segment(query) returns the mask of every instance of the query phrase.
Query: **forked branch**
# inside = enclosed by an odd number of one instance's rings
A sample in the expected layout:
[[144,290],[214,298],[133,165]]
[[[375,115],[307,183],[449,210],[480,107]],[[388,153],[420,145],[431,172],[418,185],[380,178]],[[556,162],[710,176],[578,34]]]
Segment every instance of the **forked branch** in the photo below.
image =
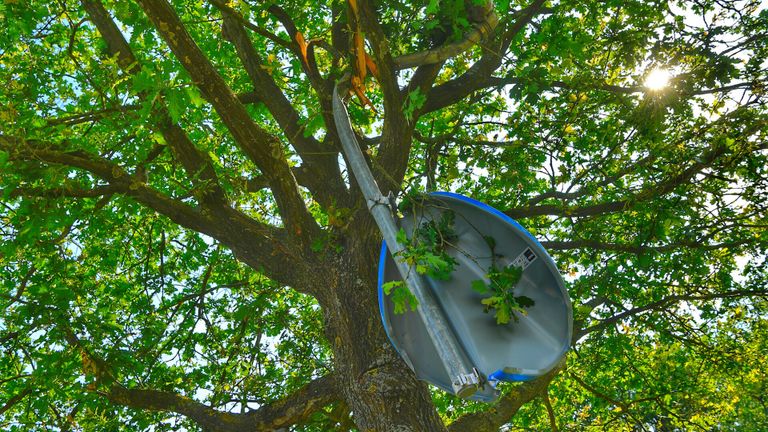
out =
[[291,235],[295,237],[308,248],[312,241],[319,233],[319,227],[307,209],[296,181],[292,174],[280,141],[254,122],[245,108],[225,82],[213,65],[197,45],[167,0],[140,0],[139,3],[171,50],[194,81],[203,95],[212,105],[242,150],[260,169],[268,180],[284,223]]
[[[305,135],[305,129],[298,113],[281,89],[277,85],[271,75],[264,70],[264,61],[254,47],[243,27],[228,12],[224,12],[223,34],[233,44],[252,83],[256,97],[261,100],[278,123],[289,141],[302,159],[304,170],[310,173],[309,180],[300,184],[307,186],[320,203],[330,206],[334,201],[334,197],[344,196],[346,192],[339,169],[336,153],[324,148],[314,137]],[[318,95],[322,98],[325,94],[319,90]]]
[[340,400],[335,378],[332,374],[318,378],[282,399],[245,413],[232,413],[220,411],[188,397],[174,392],[143,388],[128,388],[115,381],[112,366],[83,345],[80,339],[66,323],[59,323],[67,343],[79,353],[83,362],[83,368],[96,377],[110,377],[98,380],[90,387],[97,393],[114,403],[136,409],[171,412],[183,415],[208,430],[231,432],[247,431],[272,431],[305,421],[313,414],[327,405]]

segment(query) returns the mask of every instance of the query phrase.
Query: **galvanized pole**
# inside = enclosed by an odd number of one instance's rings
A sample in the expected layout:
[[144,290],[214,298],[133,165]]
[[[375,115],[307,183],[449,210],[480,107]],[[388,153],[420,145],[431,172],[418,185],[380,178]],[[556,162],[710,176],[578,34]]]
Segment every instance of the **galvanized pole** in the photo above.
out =
[[360,149],[350,123],[349,116],[339,94],[339,84],[334,87],[333,100],[333,112],[336,125],[347,161],[367,202],[368,207],[378,226],[401,275],[419,303],[417,310],[436,349],[450,377],[454,393],[463,398],[472,396],[481,386],[479,375],[466,358],[454,334],[448,326],[446,320],[431,291],[424,284],[420,276],[409,265],[398,258],[405,247],[397,242],[398,229],[390,206],[390,202],[380,191]]

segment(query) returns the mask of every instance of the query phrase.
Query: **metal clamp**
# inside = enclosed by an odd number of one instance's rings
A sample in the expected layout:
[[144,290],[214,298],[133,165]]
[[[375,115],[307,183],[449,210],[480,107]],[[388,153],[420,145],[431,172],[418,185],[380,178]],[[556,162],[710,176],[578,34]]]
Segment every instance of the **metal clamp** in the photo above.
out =
[[482,386],[482,379],[476,368],[473,368],[471,373],[467,374],[461,374],[455,377],[452,386],[456,395],[462,398],[468,398],[478,391]]
[[371,211],[377,206],[391,207],[391,203],[388,198],[381,195],[373,197],[367,199],[368,210]]

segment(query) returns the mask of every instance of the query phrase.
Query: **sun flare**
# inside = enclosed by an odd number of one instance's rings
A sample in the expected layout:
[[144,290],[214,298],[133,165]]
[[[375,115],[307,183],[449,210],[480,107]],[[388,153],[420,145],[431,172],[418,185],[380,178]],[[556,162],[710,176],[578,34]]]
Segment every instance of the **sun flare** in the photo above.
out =
[[651,71],[646,78],[644,84],[646,88],[653,91],[657,91],[662,89],[668,86],[670,81],[671,75],[669,71],[664,69],[658,69],[658,68]]

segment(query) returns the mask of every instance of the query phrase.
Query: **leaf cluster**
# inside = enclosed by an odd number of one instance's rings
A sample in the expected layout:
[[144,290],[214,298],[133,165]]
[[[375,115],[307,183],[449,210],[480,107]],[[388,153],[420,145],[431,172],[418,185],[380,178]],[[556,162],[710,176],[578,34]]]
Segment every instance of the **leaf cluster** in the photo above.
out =
[[514,289],[522,277],[523,269],[517,266],[509,266],[499,269],[493,265],[487,274],[489,281],[488,283],[482,280],[476,280],[471,283],[472,289],[481,294],[489,294],[489,296],[482,299],[481,303],[485,305],[484,312],[489,313],[492,309],[498,325],[507,324],[513,319],[515,323],[519,321],[518,314],[527,315],[527,309],[534,305],[534,300],[526,296],[514,296]]
[[[454,229],[455,215],[452,211],[443,211],[438,219],[431,219],[422,221],[413,232],[409,240],[407,232],[401,228],[397,235],[397,241],[405,248],[394,257],[403,260],[420,275],[424,275],[437,280],[449,280],[456,264],[456,260],[447,253],[447,248],[457,237]],[[418,300],[413,295],[403,281],[391,281],[383,284],[382,288],[386,295],[390,295],[394,305],[395,313],[404,313],[407,305],[413,311],[418,305]],[[429,205],[422,195],[408,197],[404,202],[415,206]]]
[[414,230],[412,237],[408,239],[407,233],[402,229],[398,232],[397,241],[406,246],[398,257],[409,265],[414,267],[418,274],[427,276],[437,280],[449,280],[456,264],[456,260],[447,253],[447,247],[457,238],[454,230],[455,214],[451,211],[443,211],[438,220],[432,219],[424,221]]

